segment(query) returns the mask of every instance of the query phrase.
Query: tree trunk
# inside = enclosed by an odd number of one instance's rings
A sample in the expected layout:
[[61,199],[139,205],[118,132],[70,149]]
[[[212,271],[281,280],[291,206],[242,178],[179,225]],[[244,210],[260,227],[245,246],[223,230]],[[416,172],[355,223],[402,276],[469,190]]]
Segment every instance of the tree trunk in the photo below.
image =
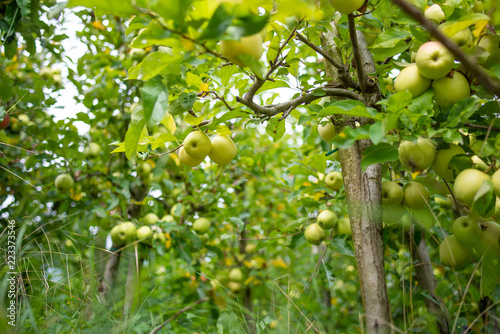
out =
[[[108,260],[107,260],[99,290],[101,293],[102,300],[106,300],[110,292],[113,288],[114,283],[119,266],[121,255],[121,251],[114,253],[108,253]],[[116,248],[114,244],[112,250]]]
[[436,317],[436,325],[438,326],[440,333],[446,334],[449,333],[450,317],[447,308],[442,299],[435,294],[434,291],[437,285],[437,281],[434,274],[431,262],[426,245],[423,232],[420,232],[422,236],[420,243],[416,245],[414,238],[410,238],[411,250],[413,260],[417,263],[414,264],[417,279],[420,284],[422,290],[426,291],[427,294],[435,300],[428,298],[425,301],[428,311]]
[[[352,147],[339,150],[350,221],[353,234],[353,240],[365,317],[366,329],[367,333],[391,333],[391,322],[385,277],[383,251],[381,197],[381,175],[382,169],[380,164],[371,165],[363,172],[361,168],[361,159],[363,151],[372,143],[368,140],[364,140],[355,143]],[[354,33],[358,49],[356,56],[355,54],[358,77],[360,81],[366,80],[363,73],[373,73],[375,66],[361,33]],[[333,38],[336,34],[336,28],[332,23],[332,31],[324,35],[323,42],[330,55],[338,61],[342,60],[339,56],[339,52]],[[356,119],[340,115],[335,120],[335,126],[338,134],[345,126],[356,127]],[[327,77],[338,79],[338,73],[328,63],[325,68]],[[381,97],[376,93],[365,95],[367,99],[367,105],[371,106]],[[367,82],[360,82],[360,88],[369,86]],[[361,120],[361,122],[368,122],[368,120]],[[363,67],[361,72],[359,66]]]
[[[139,302],[139,288],[140,274],[142,267],[142,261],[136,257],[136,253],[129,251],[128,254],[129,265],[128,270],[125,288],[124,311],[124,318],[128,318],[131,312],[135,309]],[[137,244],[134,246],[137,247]]]

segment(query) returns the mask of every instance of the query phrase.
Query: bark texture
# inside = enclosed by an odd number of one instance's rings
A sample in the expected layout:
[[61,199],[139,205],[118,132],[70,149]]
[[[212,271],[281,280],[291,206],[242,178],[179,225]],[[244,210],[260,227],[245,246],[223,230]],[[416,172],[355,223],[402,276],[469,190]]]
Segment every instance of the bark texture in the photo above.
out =
[[[391,333],[391,323],[385,276],[383,253],[381,198],[381,175],[382,169],[380,164],[370,166],[363,172],[361,168],[361,159],[363,151],[372,143],[368,140],[363,140],[355,143],[352,147],[339,150],[350,221],[353,234],[353,239],[365,316],[366,329],[367,333]],[[353,28],[351,41],[356,44],[355,51],[355,59],[360,86],[365,92],[365,105],[372,107],[380,98],[376,82],[366,76],[366,73],[373,73],[375,66],[361,33],[357,34]],[[332,23],[332,31],[324,35],[323,42],[330,55],[340,61],[338,48],[334,43],[332,37],[336,35],[335,25]],[[369,120],[357,119],[340,115],[335,118],[335,126],[338,133],[346,126],[356,128],[356,122],[368,124]],[[326,76],[335,80],[338,76],[338,72],[333,67],[326,64]]]

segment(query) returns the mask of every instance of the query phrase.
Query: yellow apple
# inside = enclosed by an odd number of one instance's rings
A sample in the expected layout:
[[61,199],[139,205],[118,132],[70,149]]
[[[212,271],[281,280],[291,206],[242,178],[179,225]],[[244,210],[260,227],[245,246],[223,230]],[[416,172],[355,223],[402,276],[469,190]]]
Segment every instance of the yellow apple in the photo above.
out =
[[211,143],[210,139],[207,134],[201,131],[193,131],[187,135],[183,142],[183,147],[186,153],[192,158],[197,160],[204,159],[210,153],[211,149]]
[[318,124],[318,132],[320,136],[323,140],[328,141],[332,140],[335,136],[336,134],[334,125],[329,118],[325,118],[321,120],[322,124],[324,122],[328,122],[324,125]]
[[230,137],[226,135],[216,135],[211,141],[211,150],[209,154],[209,158],[214,162],[220,165],[227,165],[233,160],[237,153],[237,149],[234,143]]
[[248,55],[254,57],[257,61],[261,58],[263,51],[262,45],[263,41],[260,33],[256,34],[242,37],[240,41],[230,40],[221,40],[221,47],[223,55],[230,61],[234,64],[243,67],[247,67],[244,63],[238,60],[238,56]]

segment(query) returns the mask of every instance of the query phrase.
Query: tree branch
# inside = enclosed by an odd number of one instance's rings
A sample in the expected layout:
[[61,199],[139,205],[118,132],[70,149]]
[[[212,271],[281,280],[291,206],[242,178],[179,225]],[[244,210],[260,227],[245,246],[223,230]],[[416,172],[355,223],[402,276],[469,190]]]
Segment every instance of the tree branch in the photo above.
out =
[[367,90],[367,79],[362,62],[360,51],[360,48],[358,43],[358,39],[355,27],[354,17],[353,14],[349,14],[348,17],[349,35],[351,42],[354,56],[354,60],[356,65],[356,69],[361,90],[363,92]]
[[458,45],[449,39],[439,30],[435,24],[425,18],[424,14],[415,7],[404,0],[392,0],[395,4],[399,6],[411,16],[415,19],[427,30],[431,33],[431,35],[448,48],[453,54],[473,75],[477,76],[478,80],[492,93],[496,95],[500,95],[500,84],[498,81],[494,81],[484,70],[480,68],[477,62],[463,52]]

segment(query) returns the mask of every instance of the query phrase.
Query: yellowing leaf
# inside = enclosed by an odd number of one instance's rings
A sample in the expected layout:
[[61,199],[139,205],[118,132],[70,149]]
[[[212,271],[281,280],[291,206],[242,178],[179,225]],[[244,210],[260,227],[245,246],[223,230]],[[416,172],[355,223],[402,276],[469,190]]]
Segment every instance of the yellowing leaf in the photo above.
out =
[[225,257],[224,260],[226,266],[231,266],[233,263],[233,259],[229,257]]
[[275,267],[279,267],[287,270],[288,266],[281,257],[276,258],[278,259],[272,259],[271,261],[271,265],[273,265]]
[[322,192],[317,192],[313,197],[313,199],[317,201],[324,197],[325,196],[325,192],[321,191]]
[[218,125],[216,131],[218,135],[227,135],[227,136],[231,135],[231,131],[230,130],[227,126],[223,125]]
[[164,117],[160,123],[164,125],[172,134],[174,134],[176,130],[176,125],[173,116],[168,113],[166,113]]
[[487,20],[481,20],[476,23],[475,30],[474,28],[473,34],[476,38],[480,38],[479,37],[486,27],[489,21]]
[[99,31],[104,31],[106,29],[104,25],[98,20],[99,21],[94,21],[92,24],[92,26],[96,29],[101,30]]
[[180,166],[180,162],[179,157],[175,154],[173,153],[168,156],[175,162],[176,166]]
[[422,173],[421,171],[415,171],[417,172],[413,172],[412,175],[412,179],[414,179]]
[[111,153],[118,153],[125,152],[125,144],[124,142],[117,144],[114,144],[119,146],[113,150]]
[[190,114],[186,114],[185,118],[184,116],[184,121],[189,124],[195,126],[199,125],[203,120],[202,117],[195,117]]
[[247,260],[244,260],[243,262],[244,266],[248,267],[246,268],[251,268],[252,266],[252,262]]
[[200,85],[198,92],[201,93],[199,92],[204,92],[209,91],[209,85],[207,83],[203,82]]

